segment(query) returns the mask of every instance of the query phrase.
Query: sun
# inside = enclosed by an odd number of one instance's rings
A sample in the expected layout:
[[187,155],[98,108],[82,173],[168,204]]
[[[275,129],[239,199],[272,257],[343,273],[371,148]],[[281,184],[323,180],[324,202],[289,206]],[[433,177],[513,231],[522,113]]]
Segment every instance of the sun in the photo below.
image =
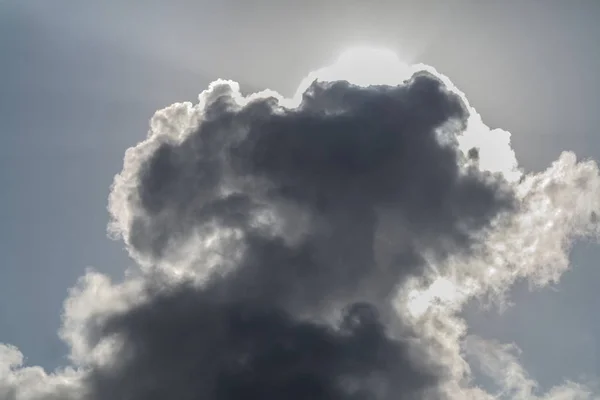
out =
[[414,317],[419,317],[425,313],[429,308],[437,304],[439,305],[450,306],[459,300],[461,295],[460,291],[455,283],[448,279],[443,277],[439,277],[427,288],[424,290],[412,290],[408,297],[407,307],[410,314]]

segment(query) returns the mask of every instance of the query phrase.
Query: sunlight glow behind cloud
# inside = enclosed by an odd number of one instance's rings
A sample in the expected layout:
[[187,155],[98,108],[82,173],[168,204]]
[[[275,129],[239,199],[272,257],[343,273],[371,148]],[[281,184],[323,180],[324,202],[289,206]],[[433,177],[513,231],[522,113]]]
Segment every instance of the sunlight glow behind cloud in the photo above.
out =
[[357,47],[345,50],[332,65],[322,68],[312,72],[302,81],[297,90],[295,98],[301,96],[314,80],[325,81],[345,80],[360,86],[379,85],[396,85],[401,83],[412,75],[413,69],[405,61],[400,59],[397,54],[390,50],[382,48],[370,47]]
[[428,71],[439,77],[452,91],[459,95],[469,109],[470,114],[466,131],[459,138],[461,149],[465,152],[474,147],[479,148],[480,157],[479,164],[481,169],[493,172],[501,172],[510,182],[517,182],[523,174],[518,168],[515,154],[511,147],[510,138],[510,133],[501,129],[491,129],[483,123],[480,115],[470,105],[464,93],[457,88],[448,77],[438,72],[434,67],[423,64],[410,64],[410,61],[401,59],[396,53],[388,49],[373,47],[356,47],[344,50],[334,64],[315,70],[303,79],[292,99],[282,99],[281,103],[291,108],[295,107],[299,104],[305,91],[315,80],[322,81],[344,80],[360,86],[381,85],[395,86],[403,83],[417,71]]

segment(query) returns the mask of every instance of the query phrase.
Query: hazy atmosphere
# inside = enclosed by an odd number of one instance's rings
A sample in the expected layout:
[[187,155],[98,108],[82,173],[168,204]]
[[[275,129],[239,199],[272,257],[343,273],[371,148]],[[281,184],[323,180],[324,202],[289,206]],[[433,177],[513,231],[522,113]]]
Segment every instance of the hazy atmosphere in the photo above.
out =
[[600,112],[600,3],[594,0],[452,1],[124,1],[0,0],[0,171],[2,224],[0,228],[0,400],[216,399],[600,399],[599,255],[600,211]]

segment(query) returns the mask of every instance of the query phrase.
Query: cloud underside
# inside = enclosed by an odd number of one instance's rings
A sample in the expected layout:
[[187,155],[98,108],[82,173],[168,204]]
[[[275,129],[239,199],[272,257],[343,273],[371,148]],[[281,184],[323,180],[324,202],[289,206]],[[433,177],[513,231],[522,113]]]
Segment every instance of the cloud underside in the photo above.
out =
[[[38,367],[24,367],[21,352],[9,345],[0,346],[0,400],[93,399],[358,399],[487,399],[496,398],[589,399],[595,395],[584,385],[567,381],[542,394],[519,364],[513,347],[471,336],[459,312],[468,300],[485,297],[500,302],[514,280],[525,278],[540,286],[557,280],[568,265],[568,250],[575,238],[596,236],[600,181],[595,162],[578,162],[572,153],[564,153],[552,166],[539,174],[525,174],[518,168],[507,131],[489,129],[450,80],[426,65],[402,69],[395,84],[359,85],[343,80],[323,80],[332,69],[317,71],[291,101],[271,91],[244,97],[235,82],[217,81],[199,96],[198,104],[178,103],[155,113],[147,139],[127,151],[122,172],[116,176],[109,198],[110,233],[123,241],[137,266],[118,284],[93,270],[83,276],[66,301],[61,336],[70,346],[71,366],[49,374]],[[491,377],[500,392],[478,387],[472,376],[474,369]]]

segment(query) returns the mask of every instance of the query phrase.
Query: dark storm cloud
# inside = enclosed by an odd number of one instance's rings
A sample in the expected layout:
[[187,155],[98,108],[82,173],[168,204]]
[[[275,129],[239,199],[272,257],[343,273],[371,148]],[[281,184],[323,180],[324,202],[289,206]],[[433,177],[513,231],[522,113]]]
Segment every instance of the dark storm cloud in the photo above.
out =
[[[227,85],[215,87],[198,129],[180,142],[165,140],[150,157],[141,161],[137,192],[143,214],[132,221],[133,229],[128,230],[129,241],[137,250],[160,258],[161,252],[180,235],[187,237],[191,230],[215,219],[235,225],[247,226],[250,209],[282,201],[291,201],[319,218],[327,219],[351,215],[359,219],[372,219],[366,226],[374,226],[377,210],[398,210],[407,223],[420,234],[428,233],[457,239],[486,224],[499,209],[510,206],[510,196],[499,187],[500,182],[477,171],[460,173],[459,156],[452,142],[441,145],[437,131],[446,125],[456,133],[466,124],[467,112],[459,97],[448,91],[438,79],[426,73],[419,73],[404,85],[362,88],[345,82],[315,83],[308,89],[299,108],[290,110],[278,106],[273,98],[255,100],[243,108],[236,104]],[[228,197],[222,194],[227,184],[234,193]]]
[[[344,82],[312,83],[298,108],[283,108],[275,98],[257,98],[244,105],[237,102],[235,89],[224,83],[203,94],[204,107],[198,111],[198,123],[180,137],[153,132],[149,140],[155,144],[130,155],[122,175],[126,183],[115,187],[118,210],[128,209],[129,223],[121,232],[134,251],[159,265],[182,248],[202,253],[202,229],[235,229],[240,240],[220,243],[223,259],[235,259],[234,269],[213,273],[201,283],[179,285],[148,292],[145,302],[106,319],[94,335],[119,338],[119,350],[101,367],[93,368],[86,379],[94,399],[181,399],[318,399],[417,398],[444,379],[444,368],[421,356],[410,327],[391,312],[390,299],[404,278],[424,272],[426,254],[441,256],[450,251],[464,251],[499,213],[512,210],[515,202],[503,179],[466,166],[468,159],[457,150],[455,138],[466,125],[467,111],[462,101],[431,74],[419,72],[403,85],[360,87]],[[190,257],[187,262],[200,263],[200,257]]]
[[[386,299],[401,278],[421,264],[419,255],[425,251],[444,253],[455,247],[467,248],[474,235],[499,212],[513,207],[511,193],[499,178],[459,166],[465,161],[456,149],[454,136],[464,128],[467,112],[459,97],[447,90],[437,78],[427,73],[419,73],[403,85],[360,87],[345,82],[315,83],[308,88],[299,107],[294,109],[283,108],[272,98],[257,99],[244,106],[237,105],[227,84],[214,87],[210,94],[198,127],[181,141],[164,140],[151,155],[139,161],[135,195],[139,200],[126,238],[135,250],[159,261],[197,230],[211,224],[238,228],[243,231],[246,248],[244,261],[229,286],[251,298],[307,306],[319,306],[342,297],[345,301],[354,296]],[[282,237],[267,235],[256,227],[255,215],[270,211],[287,230],[302,229],[293,223],[294,213],[306,214],[309,221],[303,228],[301,241],[290,246]],[[378,255],[386,259],[383,263],[374,262]]]
[[387,398],[410,399],[437,381],[436,370],[413,358],[408,341],[390,338],[378,318],[377,312],[371,305],[358,303],[349,306],[335,327],[296,319],[275,307],[257,307],[250,303],[232,302],[222,303],[196,288],[184,286],[151,297],[151,301],[122,315],[115,316],[106,323],[104,334],[118,334],[122,341],[115,362],[90,374],[87,381],[94,399],[122,398],[127,399],[250,399],[350,399]]

